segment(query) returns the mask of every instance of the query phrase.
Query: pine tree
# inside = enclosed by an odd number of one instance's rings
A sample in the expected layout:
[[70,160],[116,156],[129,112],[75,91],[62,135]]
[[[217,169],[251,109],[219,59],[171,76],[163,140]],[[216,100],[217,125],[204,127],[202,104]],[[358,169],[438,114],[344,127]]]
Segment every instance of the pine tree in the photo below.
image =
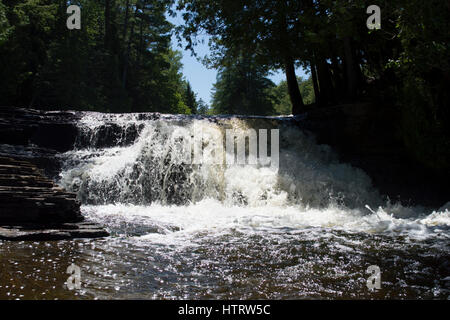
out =
[[189,82],[186,82],[186,88],[184,94],[184,101],[186,105],[191,111],[192,114],[196,114],[197,113],[198,103],[196,99],[196,95],[193,91],[191,86]]
[[217,81],[214,85],[213,94],[212,110],[216,114],[268,115],[274,114],[274,109],[273,100],[270,93],[270,89],[274,87],[273,82],[267,78],[268,73],[267,69],[258,65],[249,57],[241,57],[238,61],[229,63],[220,69],[217,77]]

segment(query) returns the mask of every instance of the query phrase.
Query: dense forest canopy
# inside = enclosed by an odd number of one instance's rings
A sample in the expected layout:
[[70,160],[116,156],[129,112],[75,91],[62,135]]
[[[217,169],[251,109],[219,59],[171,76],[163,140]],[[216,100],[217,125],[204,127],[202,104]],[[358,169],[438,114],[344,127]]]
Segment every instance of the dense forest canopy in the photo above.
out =
[[[241,56],[236,60],[230,61],[219,68],[218,77],[213,89],[213,98],[210,113],[215,114],[232,114],[255,115],[290,115],[292,112],[292,106],[289,98],[287,82],[282,80],[277,86],[268,78],[269,72],[267,68],[256,63],[253,57],[245,56]],[[311,77],[307,79],[298,78],[299,88],[304,104],[309,105],[313,104],[315,100],[314,92]]]
[[[71,109],[113,112],[155,111],[169,113],[235,113],[268,115],[304,112],[307,108],[365,101],[391,105],[398,115],[399,136],[417,157],[437,167],[448,167],[450,147],[449,95],[450,67],[449,40],[450,2],[440,0],[380,0],[376,1],[354,0],[339,1],[327,0],[83,0],[72,1],[52,0],[0,0],[0,104],[45,109]],[[181,53],[172,49],[171,37],[175,33],[187,43],[186,48],[195,54],[200,35],[208,34],[210,51],[204,63],[219,70],[211,107],[199,99],[182,73]],[[82,13],[81,30],[69,30],[66,26],[68,5],[79,5]],[[381,8],[381,30],[370,30],[367,26],[367,8],[374,3]],[[287,79],[277,86],[268,79],[268,73],[278,69],[284,70]],[[181,14],[185,24],[174,26],[168,20],[168,15]],[[308,70],[309,79],[299,81],[296,68]]]
[[[303,104],[296,85],[295,66],[300,65],[310,70],[318,104],[323,105],[354,101],[367,94],[367,83],[376,81],[384,84],[385,88],[399,89],[398,83],[411,75],[427,78],[427,73],[434,72],[436,76],[443,78],[448,77],[448,35],[449,5],[443,1],[433,0],[427,2],[406,0],[392,1],[381,0],[376,4],[381,7],[383,26],[380,30],[369,30],[366,26],[367,15],[365,10],[372,2],[361,0],[345,1],[279,0],[250,1],[246,0],[180,0],[178,8],[185,11],[183,16],[186,24],[178,28],[179,34],[187,40],[187,49],[194,50],[199,35],[205,32],[212,36],[211,53],[207,60],[210,65],[218,67],[231,58],[237,59],[242,52],[253,52],[256,63],[269,69],[280,68],[285,70],[294,111],[301,111]],[[426,59],[428,53],[434,59]]]
[[[188,113],[195,112],[187,92],[191,88],[185,83],[181,70],[181,54],[171,49],[171,39],[172,25],[166,20],[166,14],[172,2],[165,0],[82,0],[76,1],[22,0],[18,1],[2,0],[0,4],[0,49],[1,63],[0,76],[2,80],[0,91],[2,104],[7,104],[37,108],[98,110],[111,112],[154,111],[173,113]],[[69,4],[79,5],[82,13],[82,27],[78,30],[68,30],[66,23],[68,16],[66,11]]]
[[[174,2],[169,0],[108,0],[98,1],[90,0],[68,1],[30,0],[12,1],[0,0],[0,45],[1,65],[0,76],[2,80],[1,92],[1,104],[47,109],[94,110],[108,112],[125,112],[154,111],[170,113],[233,113],[266,115],[291,113],[290,107],[286,107],[287,87],[283,82],[277,90],[265,90],[275,86],[266,77],[270,70],[266,67],[260,67],[252,57],[245,60],[249,70],[257,69],[264,73],[262,78],[247,78],[245,83],[238,82],[238,76],[232,79],[235,92],[220,92],[220,88],[226,89],[222,75],[246,66],[242,63],[231,61],[221,66],[213,95],[213,109],[202,100],[198,99],[189,82],[184,79],[182,72],[181,53],[173,50],[171,44],[171,36],[174,26],[167,21],[167,17],[172,11]],[[78,5],[82,14],[80,29],[67,29],[66,24],[69,15],[66,8],[73,4]],[[281,101],[285,104],[283,108],[275,108]]]
[[219,69],[218,78],[214,88],[212,107],[213,112],[219,114],[234,114],[257,115],[273,115],[275,111],[274,108],[273,98],[270,91],[275,85],[272,81],[267,78],[268,74],[268,70],[255,63],[251,56],[241,56],[235,61],[229,63]]
[[[188,42],[186,48],[194,52],[200,35],[206,32],[211,38],[210,45],[211,53],[206,62],[218,68],[231,59],[237,61],[242,52],[251,52],[257,65],[270,69],[280,68],[285,70],[287,88],[294,115],[305,110],[305,100],[300,91],[295,71],[297,65],[309,69],[317,107],[365,101],[391,105],[395,110],[398,134],[410,151],[421,161],[436,168],[449,168],[450,158],[450,121],[449,102],[450,60],[449,39],[450,3],[446,1],[392,0],[369,1],[361,0],[336,1],[332,0],[214,0],[178,0],[178,9],[184,11],[185,24],[178,27],[178,34]],[[367,8],[374,4],[381,8],[381,29],[372,30],[367,27]]]

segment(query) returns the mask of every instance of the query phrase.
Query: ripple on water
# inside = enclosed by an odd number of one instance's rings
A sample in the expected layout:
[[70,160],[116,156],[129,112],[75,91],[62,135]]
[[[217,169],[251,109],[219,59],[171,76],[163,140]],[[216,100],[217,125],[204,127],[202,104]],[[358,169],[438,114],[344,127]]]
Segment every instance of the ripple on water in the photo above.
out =
[[[414,239],[403,236],[346,231],[322,227],[286,228],[274,228],[270,230],[265,226],[258,228],[232,228],[220,230],[197,230],[189,235],[190,239],[183,245],[170,239],[165,245],[162,238],[173,238],[175,233],[180,233],[180,240],[189,236],[181,229],[163,227],[162,221],[150,222],[162,225],[162,229],[154,228],[133,230],[135,225],[111,219],[107,225],[115,235],[106,239],[50,242],[0,242],[0,299],[120,299],[124,298],[155,299],[224,299],[228,298],[245,299],[352,298],[405,298],[446,299],[449,295],[449,243],[442,239]],[[71,291],[63,286],[67,278],[66,269],[73,262],[82,269],[82,290]],[[369,265],[378,265],[382,272],[382,289],[376,292],[369,291],[366,286],[367,277],[366,270]],[[139,235],[146,233],[160,235],[156,238]]]

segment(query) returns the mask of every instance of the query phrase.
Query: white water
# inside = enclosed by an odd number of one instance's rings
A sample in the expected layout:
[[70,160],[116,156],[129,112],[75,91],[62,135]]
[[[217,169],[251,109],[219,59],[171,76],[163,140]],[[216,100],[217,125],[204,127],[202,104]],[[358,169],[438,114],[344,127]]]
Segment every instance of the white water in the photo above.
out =
[[[237,119],[233,117],[201,119],[178,116],[157,116],[150,114],[113,115],[86,113],[81,122],[75,149],[60,156],[64,163],[59,182],[68,189],[77,192],[85,216],[107,228],[112,235],[103,239],[39,242],[2,242],[0,248],[0,281],[0,299],[72,299],[83,298],[116,299],[296,299],[306,298],[335,299],[449,299],[450,203],[436,210],[414,207],[406,207],[384,200],[372,186],[370,179],[364,172],[339,161],[329,147],[317,144],[312,136],[301,131],[292,119],[256,118]],[[192,136],[197,128],[201,128],[207,138],[199,146],[206,148],[218,142],[211,138],[225,129],[279,129],[280,137],[279,171],[270,167],[181,164],[184,154],[181,141]],[[82,268],[82,290],[70,291],[63,286],[67,276],[66,271],[71,262]],[[372,291],[367,288],[367,268],[372,265],[380,266],[382,285],[380,290]]]
[[[160,231],[138,235],[143,239],[160,242],[188,242],[193,235],[201,233],[225,233],[235,230],[246,232],[266,230],[301,229],[312,227],[331,228],[350,232],[383,233],[421,238],[433,237],[449,238],[450,214],[448,206],[432,212],[419,207],[409,208],[384,202],[371,185],[370,178],[360,170],[338,162],[329,147],[316,144],[313,138],[302,132],[288,121],[264,118],[260,119],[197,119],[178,117],[164,117],[158,120],[141,120],[138,115],[108,115],[87,113],[79,125],[87,144],[80,144],[77,149],[65,154],[66,166],[61,175],[61,185],[76,192],[84,204],[83,212],[94,220],[155,226]],[[206,138],[202,145],[215,142],[207,139],[221,133],[226,128],[242,130],[250,127],[256,129],[278,128],[280,132],[280,169],[276,170],[272,168],[247,165],[179,165],[186,152],[180,146],[178,137],[193,137],[195,128],[201,128]],[[112,123],[120,127],[114,147],[97,147],[100,129]],[[138,135],[135,141],[128,145],[121,145],[130,127],[138,128]]]

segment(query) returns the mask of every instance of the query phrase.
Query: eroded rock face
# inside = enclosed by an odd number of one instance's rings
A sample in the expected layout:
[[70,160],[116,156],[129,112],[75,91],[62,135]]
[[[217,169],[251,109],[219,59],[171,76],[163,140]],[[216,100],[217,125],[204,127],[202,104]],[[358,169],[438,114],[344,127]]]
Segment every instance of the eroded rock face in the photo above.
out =
[[25,160],[37,165],[38,168],[43,169],[46,176],[53,178],[57,175],[60,169],[60,161],[56,154],[73,149],[78,132],[76,122],[82,116],[77,112],[48,112],[29,109],[0,106],[0,156],[11,156],[17,159]]
[[55,112],[48,112],[30,109],[7,107],[0,107],[0,144],[21,145],[28,145],[33,144],[43,148],[51,149],[60,152],[68,151],[73,147],[77,134],[76,122],[80,117],[80,113],[76,112],[65,112],[61,111]]
[[44,176],[41,170],[29,162],[8,157],[0,157],[0,239],[15,240],[48,240],[65,239],[77,237],[102,237],[107,235],[106,231],[92,224],[83,223],[84,219],[80,212],[80,204],[75,194],[67,192],[63,189],[57,186],[49,179]]

